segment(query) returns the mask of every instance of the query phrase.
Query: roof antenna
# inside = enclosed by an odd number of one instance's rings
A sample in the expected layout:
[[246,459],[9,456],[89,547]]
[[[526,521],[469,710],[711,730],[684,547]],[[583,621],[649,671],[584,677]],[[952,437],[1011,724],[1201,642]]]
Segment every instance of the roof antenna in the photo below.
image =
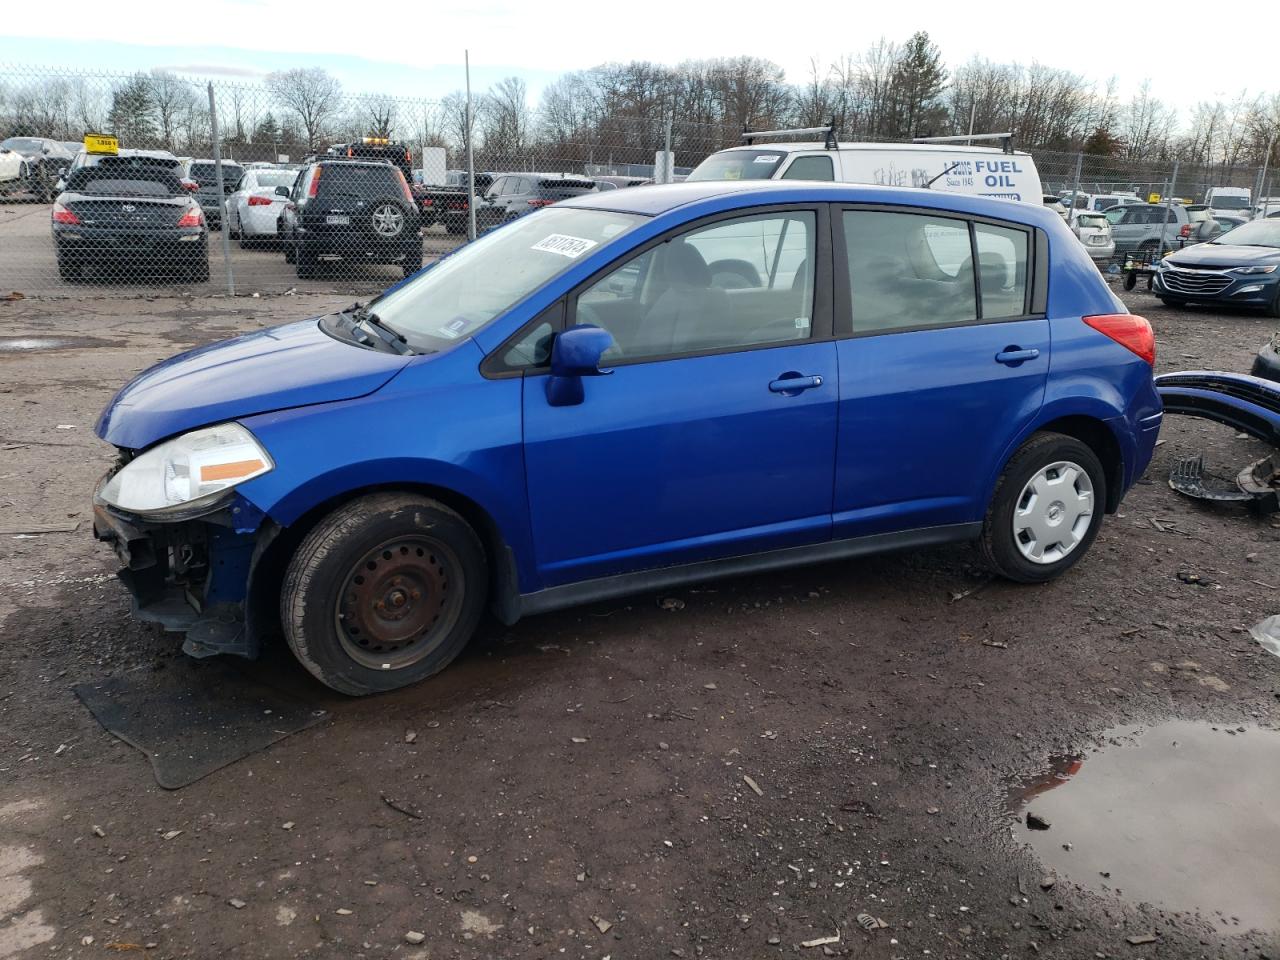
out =
[[946,168],[940,173],[925,183],[923,188],[926,189],[930,188],[934,182],[951,172],[961,165],[961,162],[957,162]]

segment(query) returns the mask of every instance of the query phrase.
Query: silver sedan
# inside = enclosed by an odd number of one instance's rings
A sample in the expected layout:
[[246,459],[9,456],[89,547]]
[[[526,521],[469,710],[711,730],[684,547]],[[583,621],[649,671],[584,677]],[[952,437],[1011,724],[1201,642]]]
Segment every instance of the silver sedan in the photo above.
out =
[[[288,201],[287,192],[291,188],[298,173],[298,168],[286,167],[263,167],[246,170],[225,202],[225,218],[231,237],[237,239],[242,248],[278,240],[277,221],[284,206]],[[283,194],[278,188],[285,188]]]

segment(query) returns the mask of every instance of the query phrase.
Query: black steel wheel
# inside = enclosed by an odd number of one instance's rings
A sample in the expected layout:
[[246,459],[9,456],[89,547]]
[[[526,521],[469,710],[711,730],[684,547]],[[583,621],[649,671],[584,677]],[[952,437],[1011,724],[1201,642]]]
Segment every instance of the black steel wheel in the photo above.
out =
[[288,643],[306,669],[331,688],[353,695],[387,691],[418,681],[444,668],[465,646],[480,619],[487,590],[487,564],[480,540],[462,517],[437,501],[407,493],[379,493],[353,500],[322,519],[302,541],[287,568],[281,595],[281,620]]

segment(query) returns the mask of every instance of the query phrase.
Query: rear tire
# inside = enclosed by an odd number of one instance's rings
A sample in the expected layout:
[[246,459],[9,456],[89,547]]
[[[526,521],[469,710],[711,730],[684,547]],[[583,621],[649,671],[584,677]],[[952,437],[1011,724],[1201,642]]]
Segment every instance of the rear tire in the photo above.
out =
[[[1041,583],[1057,578],[1085,555],[1095,538],[1102,521],[1106,499],[1106,478],[1103,466],[1091,448],[1075,438],[1052,432],[1044,432],[1033,435],[1010,459],[996,485],[984,522],[978,546],[987,564],[998,574],[1019,583]],[[1033,556],[1038,546],[1042,554],[1037,560]],[[1087,503],[1088,514],[1080,512]]]
[[411,256],[406,258],[401,264],[404,277],[408,277],[422,269],[423,263],[423,258],[420,252],[416,257]]
[[287,264],[296,264],[296,247],[292,244],[286,244],[284,250],[285,260]]
[[81,278],[82,271],[80,265],[76,262],[67,257],[59,256],[57,259],[58,271],[60,279],[66,281],[74,281]]
[[313,279],[319,275],[319,265],[312,255],[308,254],[303,250],[298,250],[295,255],[295,266],[296,276],[300,279]]
[[281,621],[288,644],[304,667],[331,689],[355,696],[392,690],[421,680],[445,668],[465,647],[482,617],[487,591],[487,561],[480,539],[462,517],[436,500],[405,493],[387,492],[362,497],[336,509],[307,534],[287,566],[281,590]]

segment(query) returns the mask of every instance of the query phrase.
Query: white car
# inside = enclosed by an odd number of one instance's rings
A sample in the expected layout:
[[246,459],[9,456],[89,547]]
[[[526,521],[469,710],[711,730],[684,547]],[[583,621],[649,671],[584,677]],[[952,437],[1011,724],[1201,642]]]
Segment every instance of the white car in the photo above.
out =
[[[287,194],[298,174],[298,167],[261,167],[245,170],[232,193],[226,197],[224,218],[230,232],[230,237],[238,240],[241,248],[248,248],[256,244],[278,241],[277,224],[279,216],[288,200]],[[278,190],[285,187],[283,194]]]
[[1103,214],[1089,211],[1078,211],[1072,225],[1073,232],[1093,260],[1108,260],[1115,255],[1115,244],[1111,229],[1111,224]]
[[0,190],[6,190],[10,188],[16,188],[18,181],[26,177],[27,169],[25,158],[15,151],[0,147]]

